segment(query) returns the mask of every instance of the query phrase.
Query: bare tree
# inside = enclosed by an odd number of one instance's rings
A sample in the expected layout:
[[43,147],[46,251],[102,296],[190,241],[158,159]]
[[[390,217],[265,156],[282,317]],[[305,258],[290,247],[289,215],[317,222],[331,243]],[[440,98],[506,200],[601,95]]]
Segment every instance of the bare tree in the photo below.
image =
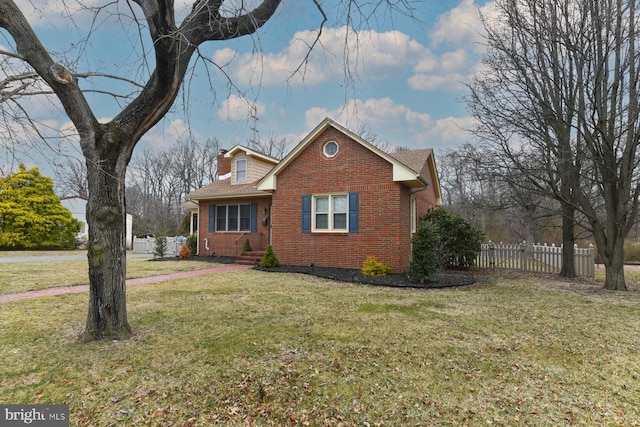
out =
[[162,150],[147,149],[135,155],[128,168],[126,193],[128,211],[136,215],[134,222],[134,233],[142,234],[169,233],[178,233],[183,217],[181,205],[188,193],[214,181],[217,176],[217,155],[219,151],[218,139],[209,138],[202,144],[192,138],[178,139],[174,145]]
[[202,143],[192,138],[185,139],[179,139],[174,146],[167,150],[168,154],[171,159],[171,165],[172,171],[181,184],[180,194],[179,196],[180,200],[184,200],[184,196],[190,192],[216,180],[217,176],[217,156],[220,149],[220,145],[217,138],[209,138]]
[[[127,316],[125,285],[125,174],[134,149],[141,137],[163,118],[174,104],[194,56],[205,63],[211,60],[199,55],[199,47],[207,41],[226,40],[254,34],[273,17],[281,0],[244,1],[198,0],[181,23],[177,23],[173,0],[135,0],[127,3],[130,12],[124,21],[130,22],[141,36],[142,64],[151,71],[141,83],[131,80],[132,96],[118,99],[123,108],[108,124],[98,122],[78,81],[88,74],[74,72],[52,56],[43,45],[14,0],[0,0],[0,27],[6,30],[15,43],[15,52],[9,52],[11,58],[24,62],[46,91],[55,95],[75,127],[87,166],[89,199],[88,203],[89,247],[88,252],[90,292],[87,320],[83,338],[89,340],[108,338],[121,339],[132,335]],[[413,14],[414,2],[403,0],[397,2],[342,0],[335,5],[338,20],[355,29],[373,22],[375,17],[384,12]],[[327,15],[320,0],[311,0],[319,13],[318,39],[309,46],[309,52],[317,46]],[[100,13],[102,8],[80,3],[82,7]],[[296,71],[304,71],[304,61]],[[83,39],[82,46],[90,46]]]
[[282,159],[288,152],[290,148],[286,138],[282,137],[278,137],[272,134],[267,140],[254,139],[249,142],[249,148],[250,148],[274,158],[278,159]]
[[106,124],[99,123],[77,81],[77,77],[66,67],[54,60],[39,40],[21,11],[12,0],[0,0],[0,24],[13,38],[17,49],[16,54],[29,65],[57,96],[80,136],[80,145],[87,162],[89,193],[88,207],[89,239],[88,246],[90,293],[89,307],[84,337],[90,340],[108,338],[120,339],[130,337],[131,329],[127,319],[125,283],[125,173],[135,145],[169,110],[174,103],[189,67],[190,60],[200,44],[210,40],[226,40],[254,33],[272,17],[281,1],[275,0],[264,0],[252,11],[240,10],[235,16],[222,16],[221,9],[223,2],[214,0],[196,2],[191,12],[178,27],[175,22],[173,1],[137,0],[137,5],[141,8],[153,45],[155,68],[142,90],[113,120]]
[[88,197],[88,187],[87,170],[84,162],[78,159],[69,159],[64,166],[57,181],[58,192],[66,196],[78,196],[87,199]]
[[635,0],[496,0],[498,15],[495,20],[485,19],[487,50],[484,62],[487,70],[470,84],[469,107],[479,123],[476,133],[487,144],[493,147],[505,170],[516,170],[541,191],[548,191],[563,204],[564,229],[572,231],[563,237],[564,246],[572,247],[574,217],[577,210],[586,218],[596,243],[598,252],[606,267],[605,288],[619,290],[626,289],[623,269],[624,239],[635,220],[638,208],[638,177],[637,150],[640,139],[638,112],[638,59],[636,55],[637,28]]
[[547,195],[541,193],[534,188],[524,186],[527,181],[512,170],[507,176],[502,176],[499,169],[494,166],[494,153],[481,146],[465,144],[457,148],[446,150],[440,158],[439,170],[444,196],[444,201],[448,210],[464,217],[483,230],[489,239],[496,241],[509,240],[525,240],[530,243],[541,240],[542,235],[543,221],[547,222],[554,213],[548,211]]

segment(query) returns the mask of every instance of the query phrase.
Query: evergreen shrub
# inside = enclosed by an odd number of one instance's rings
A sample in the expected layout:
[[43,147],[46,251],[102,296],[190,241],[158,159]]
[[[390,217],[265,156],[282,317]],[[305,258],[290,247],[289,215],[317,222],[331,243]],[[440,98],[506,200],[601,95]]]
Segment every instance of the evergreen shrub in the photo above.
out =
[[484,239],[484,235],[481,230],[473,226],[466,220],[460,216],[450,214],[445,210],[440,208],[431,210],[421,217],[421,222],[428,222],[434,224],[439,235],[442,247],[443,263],[443,268],[466,268],[473,267],[478,256],[481,251],[481,244]]
[[264,268],[269,268],[278,267],[280,264],[272,248],[272,245],[268,245],[262,260],[260,266]]
[[408,273],[408,277],[411,282],[420,283],[431,280],[440,269],[439,256],[442,250],[441,241],[437,226],[431,222],[421,221],[415,235],[412,239],[412,258]]

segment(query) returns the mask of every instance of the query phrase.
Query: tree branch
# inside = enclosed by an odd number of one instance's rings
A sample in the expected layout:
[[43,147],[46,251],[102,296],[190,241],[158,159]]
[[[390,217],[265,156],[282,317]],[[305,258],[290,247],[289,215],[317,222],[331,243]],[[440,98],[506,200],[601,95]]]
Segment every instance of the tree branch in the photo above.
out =
[[60,65],[55,63],[37,37],[24,16],[13,0],[0,0],[0,27],[6,29],[16,43],[18,55],[32,67],[49,85],[57,95],[69,117],[73,122],[81,136],[93,134],[98,124],[85,98],[75,80],[69,80],[70,72]]

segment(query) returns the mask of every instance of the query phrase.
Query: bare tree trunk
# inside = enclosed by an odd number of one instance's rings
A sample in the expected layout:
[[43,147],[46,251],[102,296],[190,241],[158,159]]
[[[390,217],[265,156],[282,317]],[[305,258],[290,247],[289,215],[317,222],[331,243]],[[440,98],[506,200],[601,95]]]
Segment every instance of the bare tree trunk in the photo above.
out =
[[624,273],[624,239],[618,239],[612,244],[607,246],[605,249],[606,254],[602,257],[605,267],[605,281],[604,288],[610,290],[627,290],[627,288]]
[[563,243],[562,258],[562,265],[560,273],[560,277],[576,277],[575,262],[575,236],[574,232],[575,220],[575,209],[569,205],[563,204],[562,209],[563,214],[562,217],[562,239]]
[[82,336],[83,340],[116,339],[128,339],[131,335],[132,331],[127,319],[126,298],[126,224],[125,197],[125,175],[128,159],[122,154],[111,152],[107,149],[95,149],[95,147],[111,147],[113,141],[108,141],[115,136],[108,134],[103,136],[103,141],[99,141],[94,144],[84,144],[87,163],[89,194],[87,213],[89,233],[88,252],[89,280],[90,284],[88,312],[85,330]]

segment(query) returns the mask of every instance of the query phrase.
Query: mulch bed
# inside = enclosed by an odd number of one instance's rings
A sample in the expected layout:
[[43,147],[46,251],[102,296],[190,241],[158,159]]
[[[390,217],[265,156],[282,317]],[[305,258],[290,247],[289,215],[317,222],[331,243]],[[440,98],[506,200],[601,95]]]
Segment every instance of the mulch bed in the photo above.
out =
[[411,288],[441,288],[463,286],[474,284],[477,281],[474,275],[463,272],[443,272],[435,276],[434,280],[423,283],[416,283],[410,282],[406,276],[402,274],[391,274],[384,276],[368,276],[361,274],[360,270],[328,267],[289,266],[285,265],[273,268],[256,268],[257,270],[271,272],[297,273],[306,274],[338,281],[353,283],[359,283],[380,286]]

